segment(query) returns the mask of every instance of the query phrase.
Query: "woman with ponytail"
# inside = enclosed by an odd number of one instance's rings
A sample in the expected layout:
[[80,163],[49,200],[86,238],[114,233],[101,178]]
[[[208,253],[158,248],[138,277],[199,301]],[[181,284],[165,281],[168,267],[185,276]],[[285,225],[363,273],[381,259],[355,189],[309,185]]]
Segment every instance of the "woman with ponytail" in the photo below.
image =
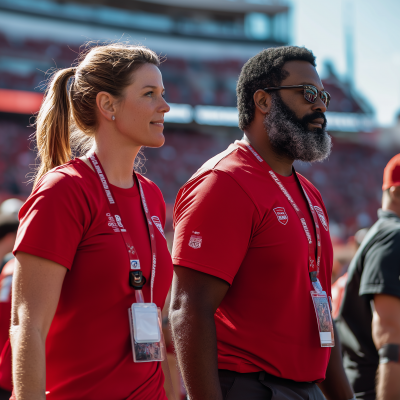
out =
[[[159,147],[164,143],[163,128],[164,114],[170,110],[163,97],[164,91],[157,54],[144,47],[114,44],[91,48],[76,67],[60,70],[53,76],[37,119],[36,141],[41,163],[34,181],[33,192],[20,211],[20,226],[14,251],[16,259],[13,287],[12,319],[10,332],[13,360],[14,399],[21,400],[123,400],[163,400],[174,398],[164,391],[164,376],[161,363],[162,334],[158,340],[157,307],[163,307],[172,278],[172,265],[163,232],[165,220],[165,205],[161,192],[155,184],[134,171],[135,161],[142,146]],[[138,303],[151,313],[151,318],[142,323],[141,314],[134,319]],[[139,343],[147,350],[143,353],[134,352],[140,332],[152,343]],[[85,148],[91,150],[82,157],[72,158],[76,152]]]

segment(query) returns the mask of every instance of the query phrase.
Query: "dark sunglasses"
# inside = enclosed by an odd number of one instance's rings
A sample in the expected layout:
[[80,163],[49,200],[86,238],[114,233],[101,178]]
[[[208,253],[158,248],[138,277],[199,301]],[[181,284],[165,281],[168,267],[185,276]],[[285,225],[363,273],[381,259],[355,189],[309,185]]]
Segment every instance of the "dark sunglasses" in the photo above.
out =
[[262,89],[265,91],[272,90],[288,89],[293,88],[303,88],[304,92],[304,99],[311,103],[315,103],[317,99],[319,94],[322,101],[328,109],[331,98],[330,94],[324,90],[319,91],[315,86],[311,85],[292,85],[290,86],[271,87]]

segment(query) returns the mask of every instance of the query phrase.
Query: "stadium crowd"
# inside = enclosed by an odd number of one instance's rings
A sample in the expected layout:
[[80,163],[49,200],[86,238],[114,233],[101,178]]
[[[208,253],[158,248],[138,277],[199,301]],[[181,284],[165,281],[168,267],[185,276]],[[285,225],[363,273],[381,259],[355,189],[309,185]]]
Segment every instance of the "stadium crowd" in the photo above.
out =
[[[296,169],[312,182],[318,185],[330,217],[332,235],[341,240],[346,240],[359,229],[370,226],[376,219],[376,211],[379,206],[381,194],[381,172],[388,161],[397,151],[391,150],[384,151],[371,146],[334,138],[333,150],[328,160],[312,164],[296,162]],[[240,139],[240,132],[235,136],[211,135],[201,134],[195,131],[173,130],[166,128],[166,145],[160,149],[144,149],[141,156],[143,161],[142,172],[159,186],[168,205],[167,231],[172,231],[172,207],[179,189],[205,161],[225,149],[232,141]],[[31,191],[30,177],[33,173],[36,160],[32,150],[34,146],[29,136],[34,133],[34,129],[15,122],[0,121],[0,195],[27,197]]]

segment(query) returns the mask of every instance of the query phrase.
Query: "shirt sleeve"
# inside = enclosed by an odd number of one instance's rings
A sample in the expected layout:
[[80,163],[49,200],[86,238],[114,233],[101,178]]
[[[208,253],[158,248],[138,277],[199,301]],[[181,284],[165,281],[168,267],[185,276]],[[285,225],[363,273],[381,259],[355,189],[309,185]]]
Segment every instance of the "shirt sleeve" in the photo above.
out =
[[83,210],[87,203],[83,197],[81,189],[77,186],[70,175],[55,171],[47,174],[38,183],[31,195],[21,209],[19,214],[20,224],[14,249],[14,255],[19,251],[50,260],[70,269],[72,265],[78,246],[82,239],[84,228],[85,214]]
[[363,295],[386,294],[400,297],[400,232],[398,231],[390,234],[380,241],[376,242],[366,254],[364,262],[364,269],[361,278],[359,294]]
[[217,171],[211,171],[206,175],[199,178],[179,195],[174,210],[175,233],[172,257],[174,264],[186,267],[215,276],[224,280],[231,284],[246,254],[251,238],[255,221],[259,216],[252,201],[235,180],[225,172]]

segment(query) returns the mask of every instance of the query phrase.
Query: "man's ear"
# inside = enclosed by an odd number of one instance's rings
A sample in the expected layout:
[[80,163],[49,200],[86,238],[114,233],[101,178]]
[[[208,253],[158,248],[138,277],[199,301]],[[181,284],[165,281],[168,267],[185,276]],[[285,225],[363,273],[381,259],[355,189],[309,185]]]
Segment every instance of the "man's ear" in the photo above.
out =
[[271,107],[272,101],[272,99],[271,95],[263,90],[259,89],[254,93],[253,97],[256,108],[258,111],[265,115],[269,113]]
[[396,201],[400,203],[400,186],[391,186],[389,190],[391,199]]
[[102,116],[111,121],[112,120],[112,116],[114,115],[116,111],[115,104],[115,99],[112,95],[108,93],[103,91],[104,92],[99,92],[96,97],[96,102],[98,109]]

